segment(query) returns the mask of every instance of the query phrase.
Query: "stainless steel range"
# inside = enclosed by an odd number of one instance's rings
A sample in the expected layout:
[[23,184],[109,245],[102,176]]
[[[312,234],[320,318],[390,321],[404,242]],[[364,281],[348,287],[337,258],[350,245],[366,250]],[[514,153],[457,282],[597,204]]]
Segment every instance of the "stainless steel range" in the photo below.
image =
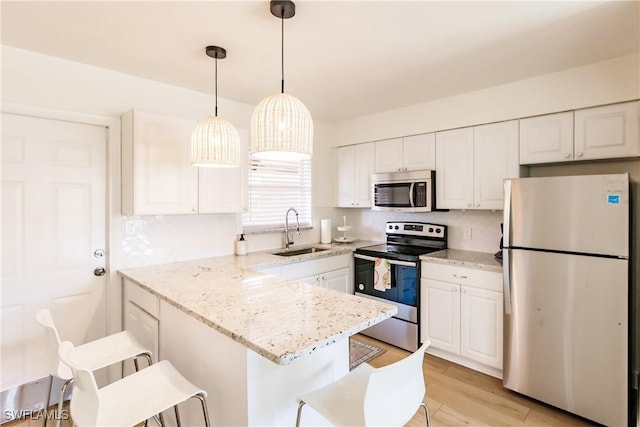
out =
[[414,351],[419,347],[420,255],[447,248],[447,227],[443,225],[417,222],[387,222],[385,232],[387,237],[386,244],[357,248],[354,254],[355,276],[355,295],[378,300],[395,305],[398,309],[397,315],[361,332],[361,333],[407,350]]

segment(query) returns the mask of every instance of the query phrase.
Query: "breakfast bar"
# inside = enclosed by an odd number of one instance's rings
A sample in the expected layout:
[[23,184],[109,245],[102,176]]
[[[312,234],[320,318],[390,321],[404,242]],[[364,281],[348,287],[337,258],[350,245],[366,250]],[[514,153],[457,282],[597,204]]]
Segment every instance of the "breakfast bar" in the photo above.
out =
[[[349,336],[391,317],[397,311],[393,306],[301,282],[254,271],[256,264],[272,261],[276,257],[267,254],[263,259],[231,256],[181,262],[123,270],[125,327],[140,335],[141,341],[156,351],[159,359],[169,359],[184,376],[208,392],[209,411],[214,425],[287,425],[295,420],[296,396],[331,382],[347,373],[349,368]],[[201,415],[194,401],[192,408],[189,402],[181,407],[181,418],[189,425],[199,424]],[[322,424],[323,420],[310,411],[305,421],[311,424]]]

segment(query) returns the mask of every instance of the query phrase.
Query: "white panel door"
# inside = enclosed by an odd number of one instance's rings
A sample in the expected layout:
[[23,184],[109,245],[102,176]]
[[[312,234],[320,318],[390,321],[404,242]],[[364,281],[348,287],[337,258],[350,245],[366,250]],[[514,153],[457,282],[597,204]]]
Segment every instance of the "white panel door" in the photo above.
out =
[[436,133],[436,206],[440,209],[473,209],[473,171],[474,167],[473,146],[473,128],[464,128]]
[[429,133],[427,134],[422,134],[405,137],[403,139],[403,166],[405,171],[420,170],[435,170],[435,133]]
[[375,141],[375,173],[386,173],[402,171],[403,169],[403,142],[402,138],[396,138],[394,139]]
[[102,127],[6,114],[2,114],[2,347],[2,391],[47,375],[43,342],[44,331],[34,320],[36,311],[44,306],[51,309],[62,339],[79,344],[105,335],[105,276],[94,276],[94,269],[106,266],[106,256],[93,256],[96,250],[105,250],[106,180],[106,129]]
[[517,178],[519,173],[518,148],[518,122],[515,120],[474,127],[474,209],[488,209],[503,210],[503,178]]
[[640,155],[640,142],[638,137],[639,117],[639,102],[625,103],[575,111],[575,160],[613,158]]
[[519,123],[519,163],[523,165],[530,164],[570,161],[574,159],[574,113],[571,111],[521,119]]
[[493,367],[502,370],[503,346],[503,293],[470,287],[462,286],[460,295],[461,311],[461,335],[460,354],[464,356]]
[[356,189],[356,175],[355,171],[356,165],[356,151],[355,146],[346,146],[337,148],[338,179],[337,196],[337,207],[355,207]]
[[371,195],[372,191],[371,184],[371,175],[373,174],[374,166],[374,143],[366,143],[364,144],[359,144],[355,146],[355,207],[364,208],[371,206]]
[[350,287],[351,279],[351,268],[344,268],[342,269],[328,272],[322,275],[324,287],[345,293],[349,293],[351,286]]
[[428,279],[421,279],[421,317],[420,321],[421,333],[421,343],[431,339],[432,347],[458,354],[460,350],[460,299],[459,295],[460,285]]

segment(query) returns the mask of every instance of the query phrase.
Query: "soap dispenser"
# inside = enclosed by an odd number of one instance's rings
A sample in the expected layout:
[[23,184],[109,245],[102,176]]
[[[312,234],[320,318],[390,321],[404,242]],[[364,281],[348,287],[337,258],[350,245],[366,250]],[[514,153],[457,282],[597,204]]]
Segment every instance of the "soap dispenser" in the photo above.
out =
[[239,239],[235,243],[235,254],[238,255],[247,255],[247,243],[244,237],[244,234],[241,234]]

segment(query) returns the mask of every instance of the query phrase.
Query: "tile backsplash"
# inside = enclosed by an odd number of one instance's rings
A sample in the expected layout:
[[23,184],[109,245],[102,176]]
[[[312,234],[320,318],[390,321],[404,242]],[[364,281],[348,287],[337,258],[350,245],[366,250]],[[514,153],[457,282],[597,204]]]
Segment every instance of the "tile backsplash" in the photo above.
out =
[[[341,224],[345,215],[348,224],[354,226],[353,234],[356,238],[382,241],[386,238],[384,232],[386,221],[407,221],[426,222],[448,225],[448,247],[454,249],[460,249],[484,252],[496,252],[499,248],[499,243],[501,235],[500,226],[503,220],[503,215],[502,211],[469,210],[471,211],[454,210],[445,212],[417,213],[387,212],[374,211],[365,209],[338,209],[336,219]],[[470,239],[465,239],[465,229],[470,230]]]
[[121,263],[124,268],[215,256],[228,255],[234,253],[234,243],[237,233],[236,214],[211,214],[209,215],[171,215],[122,217]]

